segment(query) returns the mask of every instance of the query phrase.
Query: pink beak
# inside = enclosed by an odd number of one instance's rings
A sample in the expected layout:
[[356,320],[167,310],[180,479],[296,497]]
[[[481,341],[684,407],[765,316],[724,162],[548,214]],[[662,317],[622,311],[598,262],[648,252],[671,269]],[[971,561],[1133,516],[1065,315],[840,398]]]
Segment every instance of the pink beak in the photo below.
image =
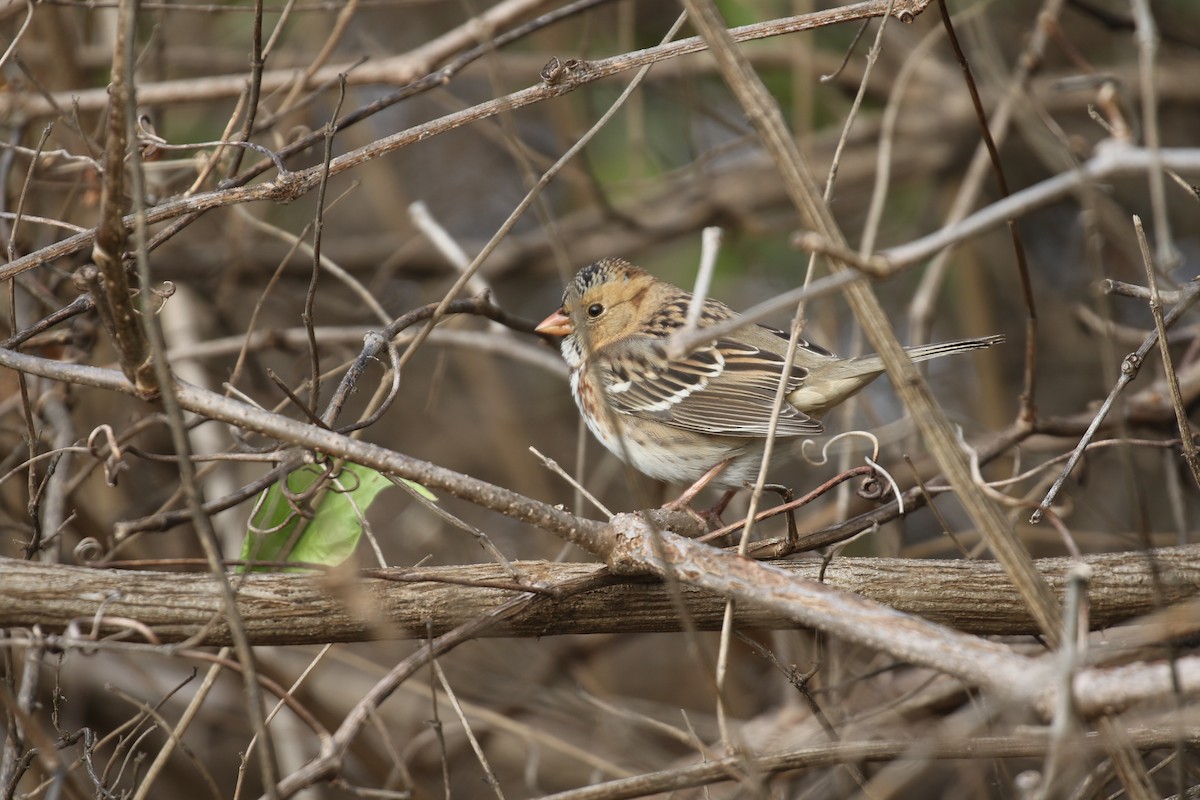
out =
[[534,328],[537,333],[556,336],[566,336],[572,334],[574,331],[570,318],[560,309],[550,315]]

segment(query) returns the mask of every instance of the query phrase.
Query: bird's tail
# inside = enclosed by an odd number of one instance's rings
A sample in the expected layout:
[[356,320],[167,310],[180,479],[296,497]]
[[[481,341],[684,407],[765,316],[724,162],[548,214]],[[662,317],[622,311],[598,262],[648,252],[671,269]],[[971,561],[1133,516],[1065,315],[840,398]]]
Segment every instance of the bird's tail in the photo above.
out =
[[[915,363],[970,350],[986,348],[1005,341],[1003,334],[944,342],[904,348],[906,352]],[[883,362],[879,355],[872,354],[843,361],[830,371],[838,377],[845,378],[861,376],[868,379],[883,372]]]
[[[876,354],[846,360],[829,359],[827,363],[811,367],[809,375],[800,388],[787,397],[790,403],[811,416],[818,417],[862,389],[884,371],[882,359]],[[1004,341],[1003,334],[905,348],[912,361],[924,361],[969,350],[986,348]]]
[[905,348],[907,353],[915,363],[969,350],[986,348],[1006,341],[1002,334],[983,337],[943,342],[927,345]]

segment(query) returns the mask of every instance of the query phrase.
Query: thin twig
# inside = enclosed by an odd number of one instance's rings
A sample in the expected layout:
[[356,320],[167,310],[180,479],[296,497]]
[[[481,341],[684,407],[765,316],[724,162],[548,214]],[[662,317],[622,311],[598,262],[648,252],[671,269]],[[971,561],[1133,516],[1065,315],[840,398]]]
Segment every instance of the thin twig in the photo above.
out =
[[338,99],[330,119],[324,127],[324,154],[321,166],[321,176],[317,191],[316,212],[313,225],[312,267],[301,318],[302,322],[308,333],[308,347],[310,367],[308,412],[315,418],[320,396],[320,362],[314,330],[314,310],[321,260],[321,247],[325,214],[325,195],[330,175],[329,168],[333,153],[333,145],[337,130],[335,122],[345,97],[346,86],[344,76],[340,79]]
[[1142,254],[1150,293],[1149,306],[1154,320],[1160,354],[1163,364],[1165,377],[1169,390],[1183,449],[1184,459],[1196,485],[1200,488],[1200,453],[1197,449],[1187,412],[1181,395],[1178,377],[1171,357],[1167,333],[1162,311],[1162,299],[1159,294],[1156,272],[1140,217],[1133,215],[1133,222]]
[[[1105,277],[1100,283],[1100,291],[1109,294],[1113,294],[1141,300],[1150,300],[1154,295],[1149,288]],[[1181,296],[1179,291],[1157,288],[1157,298],[1159,302],[1173,304],[1178,302]],[[1150,269],[1154,268],[1151,262]]]
[[[1159,337],[1157,329],[1150,332],[1138,349],[1123,359],[1119,378],[1098,410],[1077,445],[1063,470],[1039,505],[1039,509],[1031,516],[1030,523],[1036,523],[1042,518],[1041,509],[1048,509],[1082,456],[1101,424],[1106,418],[1117,398],[1128,384],[1136,377],[1149,350],[1154,347]],[[1200,297],[1200,281],[1193,281],[1184,287],[1182,297],[1163,318],[1163,329],[1169,329]]]
[[610,518],[615,514],[599,500],[554,460],[544,455],[531,445],[529,449],[539,460],[544,466],[566,481],[585,499],[592,503],[605,517]]
[[446,694],[474,753],[484,773],[484,778],[499,800],[505,800],[505,796],[501,789],[499,780],[491,766],[477,738],[474,734],[467,719],[464,711],[444,672],[437,660],[433,658],[432,667],[439,683]]

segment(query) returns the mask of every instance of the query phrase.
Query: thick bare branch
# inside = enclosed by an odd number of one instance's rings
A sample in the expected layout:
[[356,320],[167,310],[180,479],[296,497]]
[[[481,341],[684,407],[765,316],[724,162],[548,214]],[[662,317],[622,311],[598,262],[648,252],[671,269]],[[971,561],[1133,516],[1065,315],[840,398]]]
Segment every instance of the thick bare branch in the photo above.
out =
[[[252,574],[245,577],[237,596],[247,635],[254,644],[310,644],[438,635],[492,610],[517,593],[602,571],[598,564],[518,562],[514,566],[526,579],[520,586],[498,565],[471,565],[375,572],[360,578],[287,574]],[[197,633],[222,611],[216,584],[210,575],[89,568],[0,559],[0,627],[41,627],[44,632],[62,632],[71,624],[86,632],[97,618],[104,633],[127,626],[103,622],[106,616],[138,621],[164,642],[180,641]],[[826,584],[957,629],[981,635],[1029,635],[1038,630],[996,562],[865,558],[836,559],[825,571]],[[527,637],[575,633],[679,631],[682,624],[668,589],[655,580],[611,578],[605,587],[571,597],[547,596],[523,613],[488,631],[488,636]],[[1088,556],[1095,575],[1089,594],[1092,627],[1105,627],[1153,611],[1157,603],[1150,580],[1152,565],[1145,553],[1131,552]],[[1163,586],[1162,602],[1173,603],[1200,593],[1200,546],[1157,549],[1153,554]],[[721,596],[686,586],[682,591],[692,623],[703,631],[719,629],[725,604]],[[737,606],[735,620],[739,628],[784,628],[796,625],[784,615],[744,603]],[[1060,597],[1072,560],[1059,558],[1036,561],[1038,569]],[[816,561],[778,563],[792,577],[816,580],[821,566]],[[227,644],[228,632],[222,626],[210,631],[204,644]]]

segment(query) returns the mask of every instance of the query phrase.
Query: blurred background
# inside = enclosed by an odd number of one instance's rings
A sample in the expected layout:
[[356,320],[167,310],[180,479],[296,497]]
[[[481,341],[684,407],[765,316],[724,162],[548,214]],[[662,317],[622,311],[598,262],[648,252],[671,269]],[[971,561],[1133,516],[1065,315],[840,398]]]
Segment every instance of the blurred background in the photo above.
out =
[[[565,281],[601,256],[620,255],[679,285],[694,283],[704,226],[725,231],[710,294],[740,310],[802,284],[809,258],[791,242],[803,228],[771,162],[705,53],[658,62],[622,110],[559,175],[485,261],[466,294],[487,290],[507,313],[535,322],[557,308]],[[327,395],[379,319],[362,297],[373,297],[389,320],[442,298],[461,273],[429,236],[438,227],[470,258],[482,249],[536,181],[614,101],[633,73],[627,71],[557,97],[438,134],[333,176],[324,194],[320,254],[346,275],[320,270],[313,310]],[[441,660],[507,797],[531,796],[696,761],[696,742],[718,742],[712,672],[716,634],[610,634],[470,642]],[[362,435],[371,442],[602,519],[528,449],[552,457],[616,512],[670,499],[680,488],[647,485],[582,432],[555,346],[469,315],[448,319],[405,367],[395,404]],[[109,392],[33,379],[23,391],[8,370],[0,371],[1,555],[73,564],[201,557],[191,526],[116,536],[121,526],[181,505],[177,467],[146,455],[173,452],[157,407]],[[1167,180],[1165,217],[1155,217],[1144,174],[1089,184],[1019,217],[1036,313],[1037,428],[990,468],[993,479],[1021,473],[1069,451],[1153,322],[1146,301],[1100,292],[1102,279],[1146,284],[1130,215],[1169,222],[1176,259],[1161,266],[1160,286],[1172,290],[1192,279],[1200,252],[1195,187]],[[302,418],[268,374],[299,388],[311,371],[303,314],[312,279],[316,191],[289,202],[232,203],[203,214],[150,253],[151,274],[174,291],[161,307],[174,369],[189,380]],[[948,4],[987,109],[1017,93],[999,150],[1013,192],[1074,169],[1115,141],[1143,142],[1146,129],[1131,6],[1118,0]],[[118,10],[114,2],[55,0],[0,5],[0,29],[7,44],[0,95],[3,242],[12,261],[98,223],[104,124]],[[890,173],[873,250],[903,245],[946,225],[961,192],[973,211],[1001,197],[991,173],[967,177],[981,138],[969,95],[934,6],[907,25],[892,19],[841,152],[829,202],[852,247],[860,246],[885,143]],[[499,35],[564,4],[380,0],[300,0],[261,7],[264,71],[251,140],[273,152],[395,92],[414,78],[402,60],[486,12],[504,14]],[[144,150],[147,206],[206,190],[262,159],[261,152],[228,150],[206,171],[212,142],[242,131],[255,30],[255,4],[140,2],[135,81],[146,128],[177,149]],[[930,365],[932,392],[969,441],[981,446],[1015,423],[1023,390],[1027,310],[1010,235],[1001,225],[875,286],[903,344],[1003,333],[1008,344]],[[840,736],[942,736],[936,708],[910,713],[903,700],[944,680],[805,631],[757,632],[733,645],[724,706],[748,749],[827,741],[808,704],[764,652],[802,672],[819,667],[811,686]],[[1192,542],[1198,495],[1176,447],[1179,433],[1155,352],[1104,433],[1147,445],[1103,448],[1084,460],[1061,499],[1063,519],[1085,553]],[[175,723],[197,688],[192,662],[163,653],[102,649],[43,656],[36,718],[50,737],[88,729],[109,740],[64,749],[67,762],[92,747],[93,766],[113,795],[132,796],[165,735],[160,723],[121,732],[146,703]],[[595,2],[500,47],[488,46],[447,80],[336,131],[334,156],[535,84],[549,59],[600,59],[657,45],[682,9],[674,2]],[[494,794],[443,696],[437,727],[426,672],[387,702],[355,746],[340,784],[314,787],[308,797],[353,796],[357,787],[461,798]],[[842,138],[879,20],[857,42],[858,22],[743,44],[822,179]],[[252,733],[238,676],[223,674],[148,796],[258,796],[257,761],[243,758]],[[1159,33],[1154,118],[1163,147],[1195,147],[1200,122],[1200,9],[1193,0],[1150,2]],[[476,539],[393,489],[370,510],[374,533],[387,566],[487,562]],[[331,729],[387,668],[418,647],[410,641],[334,646],[296,694]],[[886,379],[826,419],[831,430],[870,429],[883,442],[882,460],[904,487],[935,472]],[[976,556],[980,540],[950,495],[923,510],[852,543],[848,554],[959,558],[944,525]],[[1016,777],[1039,760],[924,761],[888,791],[902,797],[1019,797]],[[7,336],[67,305],[79,294],[72,276],[92,258],[90,247],[23,273],[0,310]],[[487,534],[508,559],[591,560],[552,535],[447,496],[438,504]],[[117,359],[94,314],[77,314],[23,345],[24,353],[112,368]],[[841,297],[811,303],[805,336],[845,356],[870,350]],[[787,445],[770,478],[805,493],[868,453],[857,439],[816,467]],[[846,797],[859,790],[852,769],[789,772],[759,785],[763,796]],[[79,451],[24,467],[30,454],[83,443],[102,424],[133,451],[113,486],[96,458]],[[760,23],[835,5],[804,0],[719,2],[730,26]],[[266,471],[263,463],[213,462],[200,476],[206,498],[224,497]],[[309,666],[319,647],[259,647],[260,669],[287,686]],[[285,712],[273,725],[284,775],[316,753],[317,742]],[[800,512],[801,530],[815,530],[873,507],[845,491]],[[191,430],[198,453],[269,447],[271,443],[210,422]],[[1189,413],[1196,393],[1194,315],[1171,336]],[[1060,535],[1014,510],[1015,524],[1035,556],[1065,554]],[[213,516],[227,558],[237,558],[252,502]],[[53,506],[36,506],[45,546],[31,554],[30,486],[55,486]],[[362,414],[384,373],[376,363],[339,420]],[[1035,473],[1006,491],[1037,503],[1058,467]],[[1107,797],[1116,785],[1097,757],[1094,782],[1075,797]],[[293,172],[322,162],[322,138],[285,162]],[[1026,83],[1012,77],[1038,35],[1045,49]],[[15,689],[23,651],[7,646],[0,668]],[[34,768],[14,787],[18,796],[38,796],[44,777]],[[754,791],[732,782],[712,791],[729,797]],[[353,564],[375,567],[377,557],[362,545]],[[1190,751],[1185,773],[1194,784],[1200,760]],[[772,519],[759,535],[781,536],[783,522]]]

